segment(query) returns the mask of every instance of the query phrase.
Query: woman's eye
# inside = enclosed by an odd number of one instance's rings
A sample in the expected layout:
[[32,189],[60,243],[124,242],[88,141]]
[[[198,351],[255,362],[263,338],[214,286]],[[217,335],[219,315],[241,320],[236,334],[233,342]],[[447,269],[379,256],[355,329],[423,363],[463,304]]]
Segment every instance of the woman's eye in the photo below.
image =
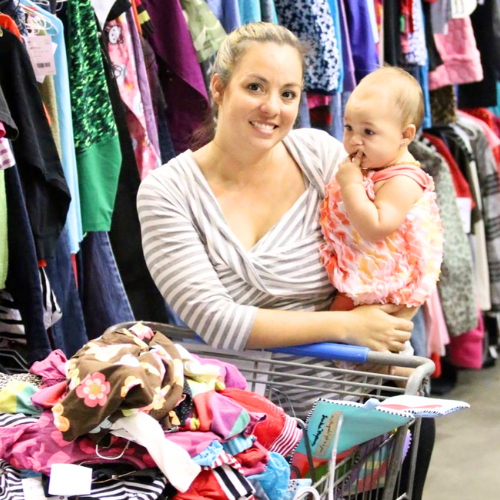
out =
[[255,83],[252,83],[248,85],[248,89],[252,91],[256,91],[260,90],[261,86],[259,84]]
[[370,135],[368,136],[374,135],[374,132],[370,129],[365,129],[365,131],[364,131],[366,135]]
[[344,125],[344,127],[346,130],[350,132],[351,130],[352,132],[352,127],[349,125]]
[[283,97],[288,100],[291,100],[295,98],[296,97],[296,93],[292,91],[287,91],[283,93]]

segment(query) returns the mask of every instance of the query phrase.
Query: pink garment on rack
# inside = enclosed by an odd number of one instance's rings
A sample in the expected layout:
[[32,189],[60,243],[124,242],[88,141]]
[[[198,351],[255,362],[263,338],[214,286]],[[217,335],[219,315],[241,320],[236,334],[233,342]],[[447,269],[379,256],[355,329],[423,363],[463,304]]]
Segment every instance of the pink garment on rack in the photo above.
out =
[[3,122],[0,121],[0,139],[4,137],[6,134],[6,130],[4,125]]
[[121,98],[126,107],[126,119],[133,146],[141,180],[145,178],[149,172],[161,166],[160,157],[149,137],[147,130],[146,118],[139,83],[133,44],[128,22],[125,15],[121,15],[118,19],[107,24],[105,30],[108,35],[108,49],[115,78],[117,82]]
[[451,363],[457,367],[475,369],[481,369],[483,364],[483,340],[485,332],[484,329],[484,324],[481,311],[478,311],[478,327],[457,337],[452,337],[449,347],[449,351]]
[[307,95],[308,108],[310,109],[321,106],[329,106],[331,101],[331,97],[329,96],[319,94],[309,93]]
[[477,82],[483,80],[483,71],[480,56],[476,43],[470,17],[458,19],[451,19],[448,23],[448,34],[435,34],[434,38],[436,46],[444,64],[429,73],[429,89],[434,90],[449,85]]
[[450,343],[450,339],[444,317],[438,292],[435,290],[433,294],[428,298],[424,305],[424,310],[427,335],[427,342],[428,356],[434,353],[444,356],[445,354],[445,346]]

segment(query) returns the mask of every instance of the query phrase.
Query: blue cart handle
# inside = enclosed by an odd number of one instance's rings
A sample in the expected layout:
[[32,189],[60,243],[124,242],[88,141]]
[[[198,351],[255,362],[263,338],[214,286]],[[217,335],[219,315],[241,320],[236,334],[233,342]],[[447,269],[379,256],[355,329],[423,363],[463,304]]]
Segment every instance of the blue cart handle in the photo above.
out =
[[350,345],[331,343],[316,343],[303,345],[269,349],[270,352],[294,355],[299,356],[307,356],[319,358],[325,360],[335,360],[359,363],[365,363],[370,349],[365,347]]

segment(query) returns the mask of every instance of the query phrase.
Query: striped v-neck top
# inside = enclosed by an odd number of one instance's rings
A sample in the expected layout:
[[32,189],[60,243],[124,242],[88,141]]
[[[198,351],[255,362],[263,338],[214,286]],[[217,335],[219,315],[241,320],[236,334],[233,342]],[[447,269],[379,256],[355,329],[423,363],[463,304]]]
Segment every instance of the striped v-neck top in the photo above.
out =
[[244,350],[258,308],[290,310],[323,310],[330,304],[334,290],[320,261],[319,252],[322,237],[319,221],[319,209],[325,193],[325,188],[345,154],[342,144],[326,133],[312,129],[298,129],[290,132],[283,142],[289,152],[300,167],[306,180],[306,189],[296,202],[250,250],[246,250],[230,229],[214,194],[190,151],[183,153],[165,165],[149,174],[140,187],[138,195],[138,207],[145,258],[154,281],[170,306],[191,329],[195,331],[212,347],[236,350]]

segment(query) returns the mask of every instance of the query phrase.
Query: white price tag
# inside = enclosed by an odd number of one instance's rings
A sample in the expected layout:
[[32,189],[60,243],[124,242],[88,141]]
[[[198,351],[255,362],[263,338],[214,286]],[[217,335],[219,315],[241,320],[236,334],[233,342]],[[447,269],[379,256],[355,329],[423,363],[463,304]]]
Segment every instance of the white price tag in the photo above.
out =
[[35,74],[37,81],[42,82],[46,76],[55,75],[56,71],[54,57],[54,53],[51,36],[47,35],[42,35],[38,36],[29,36],[25,38],[28,52]]
[[457,198],[457,202],[464,231],[468,235],[471,231],[471,214],[472,210],[471,205],[471,200],[468,198]]
[[22,479],[22,486],[25,500],[46,500],[46,498],[41,481],[41,478],[37,477],[30,478],[26,478]]
[[91,493],[92,473],[92,469],[86,467],[70,464],[55,464],[51,467],[49,487],[49,495],[56,495],[71,496],[82,495],[87,495]]

